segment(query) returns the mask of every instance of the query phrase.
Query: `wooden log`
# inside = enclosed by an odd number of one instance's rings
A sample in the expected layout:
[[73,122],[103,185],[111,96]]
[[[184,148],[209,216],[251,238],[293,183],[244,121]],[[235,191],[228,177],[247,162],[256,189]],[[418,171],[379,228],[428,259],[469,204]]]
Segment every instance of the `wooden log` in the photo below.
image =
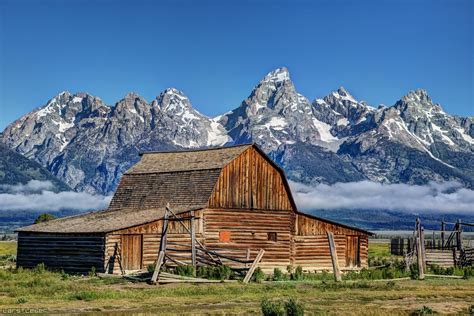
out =
[[243,281],[243,283],[249,283],[250,280],[254,272],[263,256],[265,252],[265,250],[264,249],[260,249],[260,250],[251,266],[246,275]]
[[459,279],[463,279],[463,276],[447,275],[441,275],[429,274],[425,274],[426,277],[444,278]]
[[422,257],[423,269],[426,270],[426,255],[425,244],[424,233],[424,229],[421,225],[420,230],[421,230],[420,235],[420,241],[421,245]]
[[456,242],[456,247],[459,252],[462,248],[462,234],[461,236],[462,228],[461,221],[462,220],[458,219],[457,224]]
[[153,275],[152,274],[151,282],[155,284],[158,279],[158,278],[162,264],[164,259],[165,253],[164,251],[160,251]]
[[418,235],[416,238],[417,262],[419,273],[419,279],[422,280],[424,279],[424,270],[422,256],[423,258],[421,243],[421,239]]
[[338,263],[338,259],[334,241],[334,237],[332,232],[327,232],[327,236],[328,238],[330,251],[332,262],[333,270],[336,283],[342,281],[342,279]]
[[[246,253],[246,261],[250,261],[250,250],[251,249],[247,248]],[[245,268],[249,267],[248,266],[248,263],[245,263]]]
[[195,226],[194,219],[194,211],[192,211],[191,214],[192,215],[190,220],[191,236],[191,244],[192,260],[192,264],[194,268],[194,276],[196,273],[196,238],[194,224]]
[[445,246],[445,223],[443,220],[441,223],[441,248],[444,248]]

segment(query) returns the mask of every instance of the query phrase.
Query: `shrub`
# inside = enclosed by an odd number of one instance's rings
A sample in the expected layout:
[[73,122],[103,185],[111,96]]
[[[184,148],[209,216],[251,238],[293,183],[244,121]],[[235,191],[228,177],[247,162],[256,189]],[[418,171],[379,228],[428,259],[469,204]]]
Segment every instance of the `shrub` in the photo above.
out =
[[27,303],[27,299],[25,297],[22,297],[18,298],[17,302],[18,304],[22,304]]
[[41,274],[45,272],[46,270],[45,264],[44,263],[40,263],[34,268],[34,272],[38,274]]
[[282,271],[278,268],[275,268],[274,271],[273,276],[273,280],[276,281],[280,281],[284,280],[284,276]]
[[187,265],[183,266],[179,266],[176,268],[176,272],[178,275],[185,276],[194,276],[195,274],[195,268],[191,265]]
[[[465,267],[463,270],[463,277],[464,279],[468,279],[473,276],[474,276],[474,271],[473,267]],[[474,315],[474,311],[473,309],[473,313]]]
[[296,299],[292,298],[290,298],[288,302],[285,303],[285,307],[286,315],[289,316],[303,316],[304,314],[304,308],[303,304],[297,302]]
[[301,266],[297,266],[295,270],[291,275],[292,280],[302,280],[303,278],[303,270]]
[[434,314],[433,310],[429,307],[427,306],[423,306],[422,308],[413,312],[412,315],[417,315],[415,316],[422,315],[429,315]]
[[147,266],[147,270],[149,273],[153,273],[155,269],[155,264],[150,264]]
[[419,272],[417,264],[414,264],[410,265],[410,278],[414,280],[418,279],[419,277]]
[[68,280],[69,278],[69,274],[65,273],[64,270],[61,270],[60,273],[61,279],[64,280]]
[[226,280],[231,278],[232,276],[233,278],[233,273],[229,266],[221,265],[219,266],[199,266],[197,269],[196,274],[198,277],[210,279]]
[[264,280],[265,280],[265,274],[260,267],[257,267],[254,272],[253,276],[252,277],[255,282],[260,283]]
[[42,213],[35,219],[34,224],[36,224],[49,221],[57,218],[53,215],[48,213]]
[[266,298],[261,301],[261,310],[263,315],[266,316],[283,316],[284,314],[283,308],[282,308],[281,304],[277,302],[273,302]]
[[77,300],[92,301],[98,299],[99,297],[97,293],[92,291],[82,291],[74,295],[74,298]]
[[96,270],[95,266],[92,266],[90,271],[88,272],[88,276],[91,277],[92,277],[96,276]]

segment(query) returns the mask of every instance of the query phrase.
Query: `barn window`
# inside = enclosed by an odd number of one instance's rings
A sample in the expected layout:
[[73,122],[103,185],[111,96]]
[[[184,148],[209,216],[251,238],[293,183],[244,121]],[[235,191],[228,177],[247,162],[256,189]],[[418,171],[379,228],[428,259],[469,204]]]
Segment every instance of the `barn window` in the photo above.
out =
[[219,234],[219,241],[222,242],[230,242],[230,235],[231,237],[230,231],[220,231]]
[[269,241],[273,241],[276,242],[277,240],[277,233],[275,232],[268,232],[267,234],[267,238]]

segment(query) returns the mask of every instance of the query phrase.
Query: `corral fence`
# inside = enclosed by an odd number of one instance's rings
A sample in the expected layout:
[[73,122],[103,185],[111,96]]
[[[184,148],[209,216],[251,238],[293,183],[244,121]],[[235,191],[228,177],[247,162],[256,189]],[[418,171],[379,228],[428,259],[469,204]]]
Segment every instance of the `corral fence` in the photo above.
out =
[[[459,220],[454,223],[442,221],[440,230],[435,230],[425,231],[421,225],[421,221],[417,219],[413,236],[407,238],[399,237],[390,238],[390,251],[392,255],[410,257],[417,256],[417,246],[419,245],[422,256],[422,263],[425,265],[437,265],[443,267],[450,267],[457,266],[461,267],[468,266],[472,266],[474,262],[474,248],[472,244],[463,242],[463,226],[474,227],[473,223],[464,223]],[[451,229],[446,228],[451,227]]]

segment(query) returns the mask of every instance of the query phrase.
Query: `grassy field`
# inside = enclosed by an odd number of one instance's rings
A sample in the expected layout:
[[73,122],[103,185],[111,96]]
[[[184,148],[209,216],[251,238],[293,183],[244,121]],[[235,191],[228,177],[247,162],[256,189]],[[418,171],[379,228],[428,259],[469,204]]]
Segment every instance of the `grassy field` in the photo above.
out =
[[[0,314],[14,310],[52,312],[73,312],[104,313],[127,315],[165,314],[258,314],[260,310],[260,303],[265,297],[277,301],[282,299],[295,298],[304,305],[307,314],[396,315],[408,315],[426,306],[438,313],[465,314],[474,302],[474,279],[428,279],[424,281],[407,280],[394,282],[385,280],[367,281],[362,280],[338,282],[317,280],[307,281],[265,282],[260,284],[220,283],[216,284],[151,286],[144,283],[136,283],[114,278],[102,279],[95,277],[82,277],[50,272],[41,269],[31,270],[4,270],[0,271]],[[7,252],[5,243],[0,243],[1,253]],[[383,250],[378,246],[371,251],[378,254]]]
[[16,255],[16,242],[14,241],[0,241],[0,256],[9,255]]

